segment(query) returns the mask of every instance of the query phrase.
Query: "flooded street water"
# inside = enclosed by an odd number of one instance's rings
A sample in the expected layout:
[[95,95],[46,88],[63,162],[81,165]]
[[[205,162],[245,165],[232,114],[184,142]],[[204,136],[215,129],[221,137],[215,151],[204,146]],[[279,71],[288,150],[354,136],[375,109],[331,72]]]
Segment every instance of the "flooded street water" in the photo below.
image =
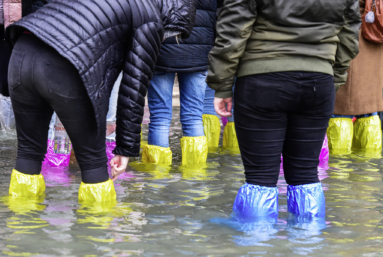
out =
[[[78,167],[74,164],[67,168],[45,168],[43,173],[46,181],[46,194],[44,202],[18,202],[8,198],[8,190],[11,172],[16,159],[16,140],[14,136],[0,134],[0,256],[297,256],[301,255],[316,256],[383,256],[383,230],[383,160],[380,156],[357,153],[340,156],[330,156],[330,163],[322,163],[318,170],[325,190],[326,204],[326,220],[324,224],[307,223],[298,225],[291,221],[287,212],[286,190],[287,186],[282,174],[279,181],[279,217],[276,226],[261,226],[250,229],[238,229],[211,222],[218,218],[229,218],[237,191],[244,183],[244,172],[240,156],[231,150],[217,149],[209,153],[207,166],[181,167],[180,140],[182,133],[178,117],[179,109],[175,108],[171,132],[171,147],[173,151],[173,166],[143,165],[138,158],[132,160],[128,171],[115,184],[118,203],[114,206],[95,206],[91,208],[78,205],[77,195],[81,180]],[[146,138],[148,127],[146,118],[143,127],[144,141]]]

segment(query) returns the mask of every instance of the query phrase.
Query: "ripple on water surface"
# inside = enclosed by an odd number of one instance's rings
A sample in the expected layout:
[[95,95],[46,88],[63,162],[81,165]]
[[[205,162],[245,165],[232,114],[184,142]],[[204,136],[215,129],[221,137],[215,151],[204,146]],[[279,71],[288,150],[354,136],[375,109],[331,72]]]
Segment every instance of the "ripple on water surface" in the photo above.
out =
[[[330,157],[330,162],[319,165],[318,172],[325,190],[326,202],[326,220],[308,220],[291,217],[287,212],[286,185],[282,172],[278,183],[279,193],[279,217],[275,224],[264,222],[249,224],[238,224],[230,218],[232,205],[238,189],[244,184],[243,166],[238,152],[232,150],[214,149],[210,151],[207,165],[191,166],[181,166],[180,140],[182,133],[179,117],[179,109],[175,109],[170,133],[171,147],[173,151],[173,166],[143,165],[139,158],[132,160],[129,170],[115,184],[118,197],[117,202],[109,205],[80,206],[76,198],[80,182],[79,168],[74,164],[67,168],[43,167],[47,187],[45,198],[26,202],[8,198],[8,189],[11,171],[16,157],[16,137],[0,133],[0,246],[1,256],[194,256],[296,256],[300,255],[319,256],[337,256],[382,255],[383,231],[383,209],[382,182],[383,160],[379,154],[355,153]],[[147,139],[148,119],[146,115],[143,127],[143,141]]]

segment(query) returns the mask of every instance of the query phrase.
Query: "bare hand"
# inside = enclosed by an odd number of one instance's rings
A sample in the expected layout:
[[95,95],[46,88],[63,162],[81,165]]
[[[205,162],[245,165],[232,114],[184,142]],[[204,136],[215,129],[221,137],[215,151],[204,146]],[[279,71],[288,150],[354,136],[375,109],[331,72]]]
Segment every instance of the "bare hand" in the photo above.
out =
[[121,173],[125,172],[126,169],[129,162],[129,157],[122,156],[120,155],[116,155],[115,158],[114,156],[110,162],[110,166],[112,167],[112,172],[111,170],[112,176],[112,181],[115,181]]
[[214,100],[214,107],[217,114],[224,117],[230,117],[232,116],[231,109],[232,111],[233,99],[232,97],[228,98],[219,98],[215,97]]

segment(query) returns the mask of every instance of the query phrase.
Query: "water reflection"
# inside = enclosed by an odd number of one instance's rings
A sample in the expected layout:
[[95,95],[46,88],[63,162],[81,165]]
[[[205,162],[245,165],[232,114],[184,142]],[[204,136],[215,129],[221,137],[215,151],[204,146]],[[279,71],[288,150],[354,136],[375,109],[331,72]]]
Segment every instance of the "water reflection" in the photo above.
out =
[[[217,149],[208,154],[208,165],[192,166],[181,166],[180,141],[182,130],[178,120],[179,110],[175,110],[170,139],[174,158],[172,166],[150,165],[142,164],[139,158],[132,160],[130,169],[116,181],[117,202],[110,206],[79,205],[77,197],[81,179],[77,165],[72,165],[67,169],[43,169],[47,187],[44,200],[20,202],[8,198],[9,181],[16,155],[16,139],[0,134],[0,193],[2,197],[0,203],[0,256],[158,256],[294,256],[298,255],[321,256],[342,256],[383,255],[381,248],[383,237],[383,159],[379,153],[355,152],[339,155],[332,154],[329,162],[319,163],[318,172],[326,196],[326,220],[297,217],[287,211],[286,183],[281,172],[278,183],[279,193],[279,218],[272,222],[259,221],[247,224],[240,223],[230,216],[238,189],[244,184],[243,166],[239,155],[229,149]],[[145,123],[143,137],[147,135],[147,127]],[[209,221],[216,219],[215,224]]]

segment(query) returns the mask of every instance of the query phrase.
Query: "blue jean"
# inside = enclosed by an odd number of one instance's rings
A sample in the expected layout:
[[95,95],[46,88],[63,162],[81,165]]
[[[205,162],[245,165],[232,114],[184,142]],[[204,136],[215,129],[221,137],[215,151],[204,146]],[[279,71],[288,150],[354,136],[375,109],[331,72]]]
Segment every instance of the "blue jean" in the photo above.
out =
[[334,114],[330,117],[333,118],[349,118],[351,119],[355,117],[358,119],[359,118],[363,118],[372,116],[377,115],[379,114],[377,112],[373,112],[375,113],[360,115],[354,115],[356,116],[350,115],[338,115]]
[[[203,114],[207,114],[219,116],[216,112],[214,108],[214,97],[215,91],[212,89],[207,85],[206,84],[206,89],[205,93],[204,104]],[[234,122],[234,106],[233,104],[232,113],[232,117],[229,117],[228,120],[230,122]],[[234,92],[234,88],[233,86],[233,90]]]
[[[172,98],[175,73],[156,72],[151,81],[150,87],[148,89],[148,102],[150,114],[150,119],[148,140],[148,144],[163,147],[169,147],[169,131],[172,115]],[[193,137],[204,136],[204,130],[202,121],[203,107],[203,102],[205,94],[206,84],[205,80],[208,72],[196,72],[194,73],[178,73],[179,86],[180,92],[180,104],[181,106],[180,119],[182,126],[183,136]]]

